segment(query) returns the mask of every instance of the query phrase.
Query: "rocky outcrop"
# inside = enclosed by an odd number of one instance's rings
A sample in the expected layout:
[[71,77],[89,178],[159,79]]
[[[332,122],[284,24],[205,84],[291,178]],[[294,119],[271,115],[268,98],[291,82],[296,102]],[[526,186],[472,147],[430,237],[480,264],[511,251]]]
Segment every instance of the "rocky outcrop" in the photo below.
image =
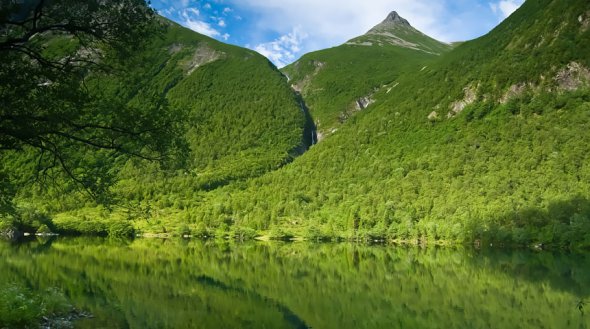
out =
[[193,54],[193,55],[189,61],[185,63],[184,67],[188,75],[189,75],[193,72],[198,68],[204,65],[215,61],[221,58],[224,54],[223,52],[219,52],[208,46],[207,44],[203,43],[198,46]]
[[18,231],[16,228],[5,228],[1,230],[0,231],[0,238],[3,238],[11,240],[15,240],[24,236],[23,232]]
[[[303,91],[308,85],[311,81],[314,76],[315,76],[325,67],[326,63],[319,61],[315,60],[311,60],[310,64],[314,66],[314,72],[306,76],[295,84],[291,85],[292,89],[299,93],[302,93]],[[297,63],[293,64],[295,65],[295,69],[297,69],[300,64],[298,61]]]
[[506,104],[509,100],[516,98],[517,98],[525,92],[527,88],[527,84],[525,83],[519,83],[511,86],[502,97],[500,100],[501,105],[502,104]]
[[451,118],[462,112],[465,108],[467,106],[475,102],[477,94],[477,86],[473,85],[469,85],[463,89],[464,91],[464,98],[460,100],[453,102],[450,106],[450,111],[447,115],[448,118]]
[[559,90],[571,91],[576,90],[582,86],[590,84],[590,70],[582,65],[576,62],[571,62],[564,68],[557,72],[556,77],[555,75],[554,80],[557,84]]
[[385,30],[390,30],[397,27],[411,27],[411,24],[405,19],[400,16],[396,11],[392,11],[382,22],[371,29],[367,34],[377,33],[381,32]]
[[360,98],[355,101],[356,105],[356,110],[359,111],[366,109],[369,106],[375,102],[375,100],[370,97],[372,96],[365,96],[367,97],[362,97]]
[[427,118],[428,118],[429,121],[434,121],[438,120],[439,117],[437,112],[435,111],[434,111],[430,113]]

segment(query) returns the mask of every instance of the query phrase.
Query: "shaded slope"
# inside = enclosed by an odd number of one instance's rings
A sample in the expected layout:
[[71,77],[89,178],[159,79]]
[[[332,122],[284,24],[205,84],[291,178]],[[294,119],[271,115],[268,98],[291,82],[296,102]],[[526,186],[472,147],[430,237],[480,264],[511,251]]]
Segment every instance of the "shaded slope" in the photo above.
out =
[[[133,205],[148,199],[158,207],[165,207],[178,191],[184,194],[183,198],[193,198],[192,193],[216,188],[232,181],[260,175],[266,171],[278,168],[306,150],[311,138],[303,136],[306,120],[296,97],[279,71],[264,57],[252,51],[224,44],[169,22],[166,34],[161,38],[155,38],[146,50],[131,52],[131,56],[125,61],[125,75],[91,72],[87,81],[90,92],[97,100],[109,100],[100,106],[115,106],[120,103],[149,110],[156,104],[165,103],[167,110],[175,115],[178,135],[178,148],[165,165],[115,156],[109,152],[73,148],[71,156],[95,170],[87,173],[88,181],[100,180],[111,193],[127,204]],[[84,205],[84,193],[56,171],[57,186],[49,186],[49,190],[28,187],[21,189],[19,198],[25,204],[36,202],[50,211],[61,211],[92,206],[92,202]],[[27,179],[36,163],[36,153],[16,153],[2,163],[19,178]],[[117,181],[115,188],[109,187]]]

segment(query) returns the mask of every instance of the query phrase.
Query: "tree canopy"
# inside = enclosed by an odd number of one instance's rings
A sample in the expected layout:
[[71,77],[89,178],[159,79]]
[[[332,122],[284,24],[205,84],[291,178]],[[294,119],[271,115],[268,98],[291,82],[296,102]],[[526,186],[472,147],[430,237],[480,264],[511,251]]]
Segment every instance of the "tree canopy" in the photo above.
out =
[[[33,172],[46,174],[55,168],[91,190],[93,183],[84,180],[72,169],[84,165],[73,154],[103,150],[116,154],[127,154],[153,159],[159,158],[164,154],[166,139],[161,136],[170,126],[166,116],[164,97],[155,94],[149,108],[134,107],[115,98],[95,87],[89,92],[88,84],[100,85],[100,75],[123,75],[126,69],[124,60],[129,52],[145,45],[149,36],[159,33],[164,27],[157,22],[157,15],[144,0],[86,0],[12,0],[0,2],[0,160],[7,152],[24,150],[35,153],[36,163]],[[7,188],[2,188],[3,199],[7,199]]]

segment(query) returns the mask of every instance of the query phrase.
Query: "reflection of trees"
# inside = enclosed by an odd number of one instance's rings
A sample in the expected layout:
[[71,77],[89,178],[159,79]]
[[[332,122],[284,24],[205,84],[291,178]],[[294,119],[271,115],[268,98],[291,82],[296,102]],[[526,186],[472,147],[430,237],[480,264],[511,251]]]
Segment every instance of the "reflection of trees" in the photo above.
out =
[[[557,327],[565,321],[582,324],[574,302],[580,298],[579,292],[587,293],[589,282],[579,275],[564,276],[564,273],[579,273],[588,267],[588,259],[579,255],[571,255],[527,252],[479,251],[468,250],[370,247],[346,244],[261,244],[227,245],[220,249],[216,244],[197,241],[183,242],[152,240],[137,240],[128,245],[104,244],[101,240],[70,239],[54,242],[51,252],[45,252],[33,262],[22,262],[17,265],[10,261],[30,252],[26,247],[11,255],[5,247],[0,248],[2,276],[6,266],[39,286],[65,284],[77,302],[94,308],[93,296],[87,296],[83,291],[90,291],[105,299],[101,308],[120,315],[133,326],[181,325],[188,323],[210,324],[214,323],[244,327],[250,321],[282,327],[296,327],[289,313],[313,328],[343,328],[352,325],[362,328],[396,327],[413,328],[452,327],[486,328],[493,327]],[[120,310],[111,309],[106,305],[119,305]]]

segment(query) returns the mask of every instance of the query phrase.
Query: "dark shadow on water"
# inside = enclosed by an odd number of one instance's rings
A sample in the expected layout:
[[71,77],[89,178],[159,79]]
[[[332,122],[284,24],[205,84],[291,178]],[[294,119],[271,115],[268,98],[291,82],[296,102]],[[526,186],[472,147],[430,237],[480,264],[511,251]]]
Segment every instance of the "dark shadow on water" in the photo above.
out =
[[201,284],[216,288],[227,292],[228,291],[236,292],[240,294],[245,296],[254,297],[259,300],[271,305],[278,309],[283,315],[285,321],[290,324],[292,328],[303,329],[310,328],[307,324],[290,309],[284,305],[270,298],[262,296],[257,293],[253,291],[249,291],[239,287],[233,287],[226,284],[211,277],[204,275],[198,276],[195,280]]
[[[483,225],[481,220],[472,222],[468,228],[473,235],[467,239],[477,242],[474,252],[478,257],[470,258],[475,265],[489,267],[493,270],[510,275],[516,278],[540,284],[547,283],[552,287],[578,296],[581,301],[590,298],[590,256],[587,252],[590,248],[590,200],[583,197],[575,197],[571,199],[552,202],[545,209],[529,208],[500,217]],[[572,309],[576,305],[576,301],[572,301]]]

